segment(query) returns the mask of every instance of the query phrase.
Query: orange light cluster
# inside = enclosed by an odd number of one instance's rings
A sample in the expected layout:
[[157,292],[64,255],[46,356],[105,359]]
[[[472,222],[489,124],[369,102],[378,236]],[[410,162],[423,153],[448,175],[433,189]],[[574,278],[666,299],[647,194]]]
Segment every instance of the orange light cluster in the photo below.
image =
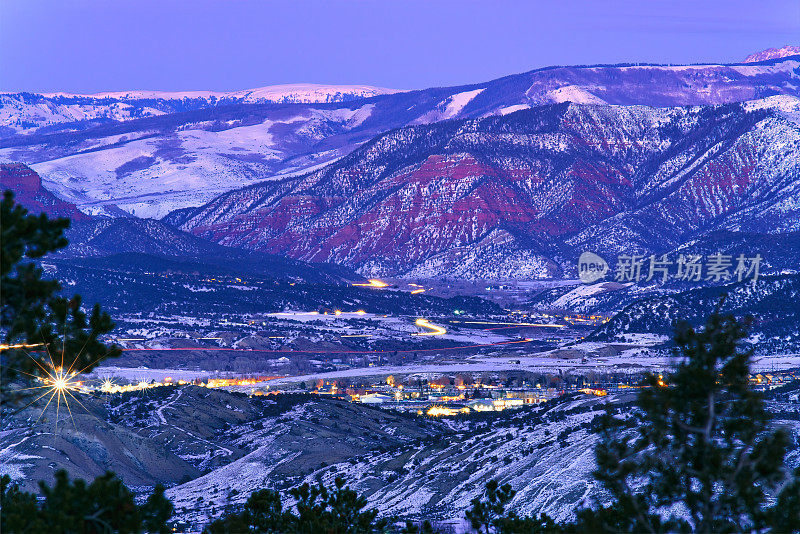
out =
[[585,388],[579,390],[580,392],[597,396],[606,396],[608,393],[608,391],[603,389]]
[[215,388],[233,386],[247,386],[254,385],[258,383],[279,378],[278,376],[259,376],[261,377],[245,378],[215,378],[207,380],[206,387]]
[[456,415],[460,413],[469,413],[470,409],[465,407],[460,409],[458,409],[440,406],[431,406],[426,413],[428,416],[435,417],[445,416],[447,417]]
[[174,382],[168,377],[162,382],[148,382],[143,380],[135,384],[131,384],[121,385],[114,382],[110,378],[103,381],[99,388],[100,392],[111,394],[122,393],[134,391],[140,391],[146,389],[171,385],[182,385],[187,383],[181,380]]

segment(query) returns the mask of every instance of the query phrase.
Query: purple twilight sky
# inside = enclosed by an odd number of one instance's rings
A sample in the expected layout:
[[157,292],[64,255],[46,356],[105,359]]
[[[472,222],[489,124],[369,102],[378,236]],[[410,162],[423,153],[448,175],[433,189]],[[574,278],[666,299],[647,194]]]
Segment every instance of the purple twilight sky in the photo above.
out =
[[173,90],[235,90],[275,84],[301,82],[373,85],[403,89],[477,82],[548,65],[635,62],[681,63],[692,62],[737,62],[756,50],[800,42],[800,0],[644,0],[628,1],[582,0],[180,0],[0,0],[0,91],[87,92],[134,89]]

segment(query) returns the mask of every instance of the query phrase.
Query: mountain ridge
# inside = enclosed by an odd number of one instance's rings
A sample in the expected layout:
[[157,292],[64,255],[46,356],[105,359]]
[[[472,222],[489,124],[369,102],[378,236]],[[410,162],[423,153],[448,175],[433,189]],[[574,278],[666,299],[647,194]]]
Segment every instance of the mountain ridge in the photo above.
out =
[[103,215],[110,203],[138,216],[158,218],[175,209],[200,205],[221,193],[270,178],[303,173],[341,158],[363,143],[394,128],[447,120],[500,116],[531,107],[567,101],[600,104],[661,107],[722,104],[779,95],[800,96],[800,55],[755,63],[669,66],[626,64],[614,66],[553,66],[468,85],[413,90],[341,102],[310,104],[233,104],[229,102],[200,109],[172,109],[170,113],[148,116],[150,103],[145,102],[125,120],[115,120],[108,108],[94,110],[98,117],[75,121],[71,110],[60,119],[49,114],[42,119],[49,125],[25,118],[24,113],[51,109],[46,101],[34,96],[20,96],[14,104],[0,94],[0,161],[19,161],[32,165],[44,178],[49,187],[65,199]]
[[51,217],[69,217],[72,223],[65,233],[69,243],[68,247],[57,254],[57,258],[117,257],[127,254],[147,255],[153,265],[172,259],[191,262],[199,268],[233,272],[252,273],[277,279],[290,279],[337,284],[361,278],[349,269],[332,265],[312,265],[288,258],[222,246],[183,231],[157,220],[132,217],[98,218],[83,213],[73,204],[63,201],[44,187],[37,173],[23,164],[0,164],[0,190],[8,189],[15,193],[15,201],[33,213],[44,213]]
[[786,45],[780,48],[769,48],[752,54],[747,56],[743,62],[748,63],[763,61],[767,61],[795,55],[800,55],[800,46]]
[[[185,91],[136,90],[124,91],[105,91],[94,93],[73,93],[65,92],[43,93],[30,93],[52,98],[118,99],[123,100],[158,99],[173,99],[178,100],[202,98],[219,100],[239,98],[250,103],[268,102],[275,103],[309,103],[332,102],[401,92],[401,90],[366,85],[299,83],[292,84],[276,84],[249,89],[229,91],[205,91],[201,90]],[[3,91],[0,95],[16,94],[15,92]]]
[[483,119],[446,121],[397,129],[377,137],[335,163],[308,174],[249,186],[223,195],[199,209],[178,211],[164,221],[220,243],[275,252],[302,259],[346,264],[368,275],[420,277],[459,276],[496,279],[502,271],[509,277],[546,277],[563,274],[581,251],[590,247],[602,253],[666,252],[709,231],[725,228],[759,232],[794,231],[799,225],[798,159],[792,156],[800,145],[800,130],[779,99],[770,106],[730,104],[715,107],[659,108],[556,104]]

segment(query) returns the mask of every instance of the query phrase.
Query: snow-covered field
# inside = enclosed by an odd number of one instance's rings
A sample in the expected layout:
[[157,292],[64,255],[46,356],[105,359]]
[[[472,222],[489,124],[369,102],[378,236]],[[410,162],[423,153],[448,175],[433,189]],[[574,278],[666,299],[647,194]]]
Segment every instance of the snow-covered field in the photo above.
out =
[[589,307],[596,303],[594,296],[601,294],[609,290],[609,286],[614,284],[602,283],[588,285],[579,285],[553,302],[552,306],[556,308],[561,308],[572,309],[577,305]]
[[474,90],[457,93],[449,97],[443,101],[433,110],[420,117],[412,123],[416,124],[427,124],[443,120],[451,119],[457,116],[469,102],[486,89],[483,88]]

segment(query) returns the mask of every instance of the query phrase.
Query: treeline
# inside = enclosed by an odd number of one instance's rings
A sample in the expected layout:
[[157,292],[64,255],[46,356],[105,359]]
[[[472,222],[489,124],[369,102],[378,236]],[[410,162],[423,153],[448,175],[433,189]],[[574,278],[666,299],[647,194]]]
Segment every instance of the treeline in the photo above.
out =
[[59,470],[55,476],[55,481],[52,488],[40,481],[41,498],[34,494],[22,491],[17,486],[12,484],[7,474],[0,478],[0,532],[9,533],[43,534],[60,533],[138,533],[145,532],[162,534],[174,532],[169,522],[174,510],[172,503],[164,496],[164,487],[158,484],[145,503],[137,505],[134,494],[111,472],[98,477],[90,485],[81,479],[72,481],[64,470]]

